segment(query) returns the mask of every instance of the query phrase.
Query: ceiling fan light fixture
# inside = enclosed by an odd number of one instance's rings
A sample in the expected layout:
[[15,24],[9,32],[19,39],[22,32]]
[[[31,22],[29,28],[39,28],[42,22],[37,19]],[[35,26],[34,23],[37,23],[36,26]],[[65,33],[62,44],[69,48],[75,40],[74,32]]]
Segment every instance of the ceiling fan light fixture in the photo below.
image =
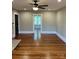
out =
[[38,9],[38,7],[33,7],[33,10],[37,11]]
[[27,10],[25,7],[24,10]]
[[58,0],[58,2],[61,2],[63,0]]

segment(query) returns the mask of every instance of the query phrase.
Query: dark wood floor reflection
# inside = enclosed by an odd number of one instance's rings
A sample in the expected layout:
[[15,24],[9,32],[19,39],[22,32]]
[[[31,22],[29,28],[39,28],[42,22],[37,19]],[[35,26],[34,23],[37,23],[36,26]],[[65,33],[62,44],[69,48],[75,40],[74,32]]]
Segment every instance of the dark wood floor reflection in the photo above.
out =
[[19,45],[13,50],[12,55],[12,59],[66,59],[66,47],[64,42],[59,39],[56,35],[45,35],[43,34],[41,39],[37,41],[34,41],[33,39],[33,35],[29,34],[30,35],[23,34],[18,35],[16,38],[19,39],[21,39],[21,41]]

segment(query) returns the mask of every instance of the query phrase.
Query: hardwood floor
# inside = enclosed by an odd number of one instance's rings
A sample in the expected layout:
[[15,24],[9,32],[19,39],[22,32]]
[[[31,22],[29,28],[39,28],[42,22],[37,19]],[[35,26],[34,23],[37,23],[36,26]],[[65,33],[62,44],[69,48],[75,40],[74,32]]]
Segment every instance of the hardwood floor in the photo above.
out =
[[20,39],[22,40],[15,50],[12,51],[12,59],[66,59],[66,46],[64,42],[59,39],[56,35],[45,35],[43,34],[41,39],[37,41],[34,41],[33,39],[33,35],[32,34],[30,35],[21,34],[19,35],[15,38]]

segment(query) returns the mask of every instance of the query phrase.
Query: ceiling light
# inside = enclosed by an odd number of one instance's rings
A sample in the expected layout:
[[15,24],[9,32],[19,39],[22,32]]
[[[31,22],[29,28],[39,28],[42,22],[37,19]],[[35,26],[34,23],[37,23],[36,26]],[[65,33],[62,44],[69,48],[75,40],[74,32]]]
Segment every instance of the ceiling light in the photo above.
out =
[[24,10],[27,10],[25,7]]
[[61,2],[63,0],[58,0],[58,2]]
[[38,9],[38,7],[33,7],[33,10],[37,11]]

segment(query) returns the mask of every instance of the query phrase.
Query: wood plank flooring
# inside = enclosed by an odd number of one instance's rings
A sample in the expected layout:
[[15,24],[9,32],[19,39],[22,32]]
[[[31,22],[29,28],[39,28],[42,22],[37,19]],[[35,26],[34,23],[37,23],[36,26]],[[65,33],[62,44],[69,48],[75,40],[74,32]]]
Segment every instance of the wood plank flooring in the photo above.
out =
[[37,41],[34,41],[33,39],[33,35],[32,34],[26,35],[28,34],[21,34],[19,35],[15,38],[20,39],[22,40],[18,46],[17,45],[17,49],[16,47],[12,52],[12,59],[66,59],[66,47],[64,42],[59,39],[56,35],[47,35],[43,34],[41,39]]

